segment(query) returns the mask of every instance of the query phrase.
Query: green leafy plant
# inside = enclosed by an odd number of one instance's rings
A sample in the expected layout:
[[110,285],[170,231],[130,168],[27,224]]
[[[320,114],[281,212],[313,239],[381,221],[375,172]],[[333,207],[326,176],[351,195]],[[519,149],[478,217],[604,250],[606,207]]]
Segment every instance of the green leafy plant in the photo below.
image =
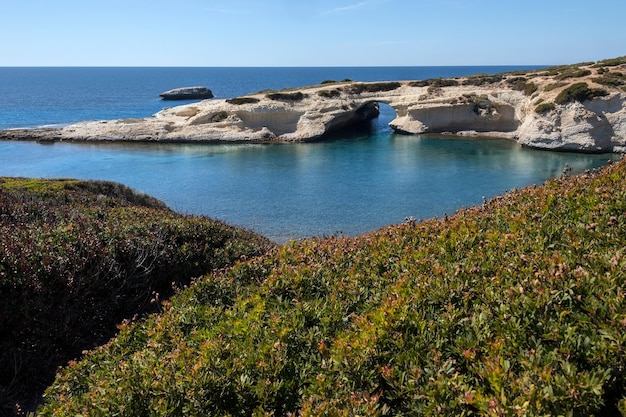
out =
[[571,85],[558,94],[555,100],[555,104],[563,105],[570,102],[577,101],[581,102],[592,99],[596,97],[606,96],[609,93],[605,90],[601,89],[595,89],[589,88],[588,84],[584,82],[576,83]]
[[301,92],[273,92],[275,93],[270,93],[265,96],[271,100],[284,101],[300,101],[307,97],[307,95]]
[[617,66],[626,64],[626,56],[615,58],[610,59],[602,60],[593,65],[595,66],[593,67],[605,67],[603,66],[610,67]]
[[289,243],[266,255],[238,264],[229,270],[205,276],[164,305],[162,313],[134,323],[122,325],[118,337],[65,368],[46,392],[40,414],[62,416],[99,413],[103,415],[338,415],[466,415],[616,415],[626,402],[626,230],[626,160],[595,173],[589,173],[552,180],[543,185],[514,191],[448,217],[421,222],[411,221],[356,238],[315,239]]
[[339,89],[334,89],[330,90],[320,90],[316,93],[320,96],[326,98],[335,98],[340,96],[341,94],[341,90]]
[[480,86],[488,84],[495,84],[500,82],[506,78],[500,74],[495,75],[481,74],[476,74],[478,75],[471,76],[464,80],[462,84],[465,85]]
[[355,83],[345,87],[345,91],[351,94],[360,94],[366,92],[370,93],[391,91],[397,89],[402,85],[398,82],[379,82],[377,83]]
[[615,76],[603,76],[605,77],[592,78],[591,80],[596,83],[599,84],[611,87],[618,87],[622,86],[626,84],[626,79],[625,81],[623,77]]
[[52,382],[56,368],[114,335],[117,323],[156,310],[176,289],[188,285],[193,278],[212,270],[227,267],[242,257],[258,255],[271,246],[267,240],[247,231],[234,228],[208,218],[185,216],[172,212],[160,201],[115,183],[68,180],[43,180],[0,177],[0,335],[0,414],[4,415],[20,407],[28,409],[37,401],[46,385]]
[[527,81],[526,77],[515,77],[507,79],[507,83],[511,85],[514,90],[521,91],[526,95],[529,96],[536,92],[538,88],[536,84]]
[[555,109],[556,105],[552,102],[543,102],[538,104],[535,108],[535,112],[538,113],[546,113],[551,111]]
[[560,73],[554,77],[558,80],[563,80],[571,78],[578,78],[587,76],[591,75],[591,71],[587,69],[583,69],[576,67],[570,67]]
[[563,82],[555,82],[557,83],[552,83],[548,84],[544,87],[544,91],[548,92],[556,89],[559,88],[563,87],[567,85],[567,83]]
[[409,86],[414,87],[439,87],[458,86],[460,81],[453,79],[435,78],[437,79],[429,79],[409,82]]

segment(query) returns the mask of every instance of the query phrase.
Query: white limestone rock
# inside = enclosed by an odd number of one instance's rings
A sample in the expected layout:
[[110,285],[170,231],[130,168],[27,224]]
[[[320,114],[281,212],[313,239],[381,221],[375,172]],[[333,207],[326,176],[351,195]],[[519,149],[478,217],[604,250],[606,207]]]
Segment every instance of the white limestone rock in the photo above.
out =
[[[150,117],[139,119],[81,122],[59,129],[12,130],[0,132],[0,139],[115,141],[223,142],[305,141],[316,140],[330,132],[365,120],[376,115],[379,103],[386,103],[396,111],[396,117],[389,124],[397,131],[410,134],[433,133],[448,133],[467,136],[498,136],[512,139],[525,146],[543,149],[588,152],[623,152],[626,148],[626,93],[621,88],[593,84],[607,70],[600,72],[599,67],[587,64],[588,75],[557,84],[549,71],[536,71],[523,78],[518,74],[505,74],[484,82],[471,78],[456,78],[445,83],[429,82],[362,83],[342,82],[273,93],[258,93],[230,100],[209,100],[165,109]],[[593,88],[602,88],[608,94],[591,100],[569,102],[563,105],[555,105],[553,110],[539,113],[535,110],[539,103],[553,103],[557,95],[572,83],[587,82]],[[533,91],[524,93],[516,83],[520,80],[537,88]],[[612,69],[615,74],[626,73],[626,63]]]

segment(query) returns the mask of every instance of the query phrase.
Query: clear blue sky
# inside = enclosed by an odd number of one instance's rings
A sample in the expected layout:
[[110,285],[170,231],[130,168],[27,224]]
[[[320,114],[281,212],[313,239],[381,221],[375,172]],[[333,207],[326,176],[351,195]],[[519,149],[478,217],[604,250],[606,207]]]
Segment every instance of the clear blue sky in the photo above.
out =
[[626,55],[626,0],[473,0],[167,0],[0,0],[0,66],[383,66],[535,64],[567,64]]

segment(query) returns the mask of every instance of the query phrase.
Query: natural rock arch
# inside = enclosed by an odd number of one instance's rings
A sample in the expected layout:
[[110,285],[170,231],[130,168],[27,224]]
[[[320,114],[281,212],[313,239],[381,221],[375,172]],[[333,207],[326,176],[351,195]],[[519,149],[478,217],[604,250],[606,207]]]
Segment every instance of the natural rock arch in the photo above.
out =
[[[510,138],[523,145],[540,148],[594,152],[606,151],[619,152],[626,150],[626,95],[620,87],[602,84],[602,95],[587,99],[561,103],[556,100],[572,84],[595,83],[603,80],[599,67],[586,65],[587,78],[577,78],[570,82],[554,76],[552,72],[538,71],[522,76],[516,72],[491,77],[482,75],[463,78],[410,81],[361,83],[347,80],[276,92],[261,92],[226,100],[209,100],[163,110],[151,117],[140,119],[81,122],[58,129],[25,129],[0,132],[0,139],[122,141],[201,142],[265,142],[269,141],[298,142],[318,140],[331,132],[378,117],[380,104],[390,105],[396,115],[388,124],[394,131],[410,134],[435,133],[450,133],[468,136],[494,136]],[[626,72],[626,62],[618,68]],[[601,90],[595,87],[589,91]]]

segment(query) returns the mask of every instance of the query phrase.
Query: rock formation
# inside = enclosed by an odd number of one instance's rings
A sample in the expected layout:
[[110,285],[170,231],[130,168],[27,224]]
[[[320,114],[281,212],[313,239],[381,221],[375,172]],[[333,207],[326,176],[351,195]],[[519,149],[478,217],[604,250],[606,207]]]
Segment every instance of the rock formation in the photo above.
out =
[[396,118],[389,123],[396,131],[409,134],[442,133],[475,136],[493,136],[510,138],[525,146],[544,149],[589,152],[626,152],[626,57],[597,62],[512,73],[430,80],[369,83],[348,82],[326,83],[316,86],[286,91],[257,93],[232,99],[206,101],[165,109],[148,118],[84,122],[57,129],[8,130],[0,133],[0,139],[115,141],[217,142],[222,141],[305,141],[316,140],[337,129],[364,121],[377,115],[378,103],[386,103],[396,111]]
[[209,99],[214,97],[211,90],[205,87],[199,86],[194,87],[186,87],[169,90],[160,94],[160,97],[164,100],[181,100],[204,99]]

